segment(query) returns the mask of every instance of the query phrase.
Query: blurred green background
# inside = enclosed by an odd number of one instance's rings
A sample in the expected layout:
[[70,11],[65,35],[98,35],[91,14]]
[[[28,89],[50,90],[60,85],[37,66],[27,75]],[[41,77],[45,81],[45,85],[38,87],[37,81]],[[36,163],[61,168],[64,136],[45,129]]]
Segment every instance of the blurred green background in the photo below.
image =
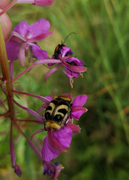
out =
[[[71,93],[75,96],[82,94],[88,94],[88,100],[84,107],[88,108],[88,112],[83,115],[77,123],[81,128],[81,133],[73,135],[73,139],[70,147],[67,153],[61,154],[57,159],[65,168],[61,173],[58,179],[63,180],[128,180],[129,178],[129,90],[129,40],[129,1],[125,0],[67,0],[63,1],[59,0],[55,0],[53,5],[45,8],[31,5],[15,5],[8,13],[13,23],[13,28],[19,22],[26,19],[29,24],[33,23],[41,18],[49,19],[51,26],[49,31],[53,31],[53,35],[43,41],[38,43],[42,48],[48,51],[50,57],[53,55],[55,47],[60,43],[64,41],[65,37],[73,31],[77,35],[71,35],[67,40],[65,44],[71,48],[77,58],[84,62],[88,69],[83,78],[80,77],[74,81],[74,88],[70,89],[69,80],[60,70],[49,77],[46,85],[44,82],[44,75],[49,69],[42,65],[36,66],[17,81],[14,86],[15,89],[32,93],[44,96],[49,95],[53,92],[53,94]],[[26,180],[51,179],[42,175],[43,169],[42,163],[31,149],[23,137],[14,129],[16,160],[23,170],[23,174],[20,180]],[[8,179],[13,180],[19,179],[13,171],[10,164],[9,145],[9,135],[8,133],[10,122],[2,119],[0,123],[0,131],[6,133],[0,136],[0,179],[4,180]],[[31,97],[19,96],[20,99],[15,97],[17,101],[24,105],[28,103],[29,108],[36,110],[40,107],[41,101]],[[41,127],[41,125],[23,124],[24,131],[30,138],[30,133]],[[17,116],[22,119],[28,114],[24,111],[17,109]],[[17,61],[14,74],[15,75],[22,71]],[[42,142],[46,133],[39,133],[36,137]]]

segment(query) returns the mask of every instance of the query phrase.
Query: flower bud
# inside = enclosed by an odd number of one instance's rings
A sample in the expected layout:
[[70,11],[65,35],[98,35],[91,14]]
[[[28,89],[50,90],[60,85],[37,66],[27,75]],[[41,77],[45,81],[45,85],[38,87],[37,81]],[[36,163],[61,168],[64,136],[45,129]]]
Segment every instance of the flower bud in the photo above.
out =
[[48,6],[52,5],[54,2],[54,0],[35,0],[34,5],[47,7]]
[[15,166],[11,166],[14,168],[14,171],[20,178],[22,174],[22,170],[18,164],[15,164]]

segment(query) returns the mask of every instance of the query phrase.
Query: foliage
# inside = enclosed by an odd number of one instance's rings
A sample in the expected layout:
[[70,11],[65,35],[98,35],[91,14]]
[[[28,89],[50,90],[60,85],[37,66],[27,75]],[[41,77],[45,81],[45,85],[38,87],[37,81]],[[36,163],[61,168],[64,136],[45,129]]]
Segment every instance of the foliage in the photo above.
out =
[[[71,91],[75,95],[84,93],[88,94],[88,99],[87,103],[88,113],[83,116],[80,121],[79,124],[81,128],[81,134],[75,136],[72,143],[72,146],[68,153],[63,154],[58,158],[64,161],[65,168],[59,178],[63,180],[67,179],[74,180],[80,179],[81,180],[115,180],[113,179],[121,180],[128,179],[129,175],[129,157],[128,153],[129,139],[129,126],[128,121],[129,109],[128,100],[129,96],[128,91],[129,70],[128,63],[129,50],[128,52],[129,40],[128,36],[129,28],[128,24],[129,10],[129,2],[124,0],[123,1],[113,0],[101,0],[91,1],[87,0],[65,1],[56,0],[54,4],[48,8],[37,7],[29,5],[28,6],[20,5],[15,6],[9,12],[13,21],[16,22],[26,19],[31,23],[43,17],[51,22],[51,29],[54,33],[53,36],[49,37],[49,43],[44,41],[39,44],[49,51],[50,56],[52,55],[57,44],[64,40],[66,36],[72,32],[76,32],[76,35],[71,35],[65,42],[72,50],[77,57],[84,62],[88,70],[83,79],[80,78],[75,81],[73,90],[70,90],[68,79],[64,78],[66,76],[59,72],[55,72],[53,77],[49,77],[47,84],[43,85],[44,77],[42,70],[42,65],[36,67],[29,72],[27,76],[21,78],[21,83],[16,85],[18,89],[22,88],[23,83],[26,90],[31,89],[31,93],[42,95],[50,95],[52,90],[62,93]],[[26,172],[20,179],[30,179],[35,180],[41,178],[42,166],[35,154],[29,150],[25,141],[21,139],[19,145],[16,144],[16,149],[22,152],[17,155],[18,161],[23,163]],[[4,150],[9,137],[5,135],[0,137],[0,179],[6,179],[8,175],[15,179],[19,179],[9,170],[9,152]],[[1,121],[0,130],[5,130],[8,125],[7,121]],[[36,107],[38,110],[38,103],[30,97],[32,109]],[[32,77],[38,69],[40,72],[40,77],[37,73],[34,78]],[[19,70],[19,65],[16,66],[15,73]],[[42,142],[43,132],[39,137]],[[20,9],[22,15],[18,13]],[[24,116],[23,111],[20,116]],[[17,131],[15,134],[17,141]],[[36,129],[35,128],[32,124],[32,129]],[[21,159],[21,153],[24,155]],[[33,18],[31,13],[33,10]],[[15,13],[19,14],[16,17]],[[33,156],[33,162],[31,160]]]

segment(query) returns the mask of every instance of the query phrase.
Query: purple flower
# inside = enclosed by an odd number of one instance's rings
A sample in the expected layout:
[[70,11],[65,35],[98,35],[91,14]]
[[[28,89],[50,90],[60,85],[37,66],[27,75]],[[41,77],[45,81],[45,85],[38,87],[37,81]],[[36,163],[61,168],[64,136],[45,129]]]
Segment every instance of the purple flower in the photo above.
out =
[[[49,76],[54,72],[61,67],[63,72],[65,73],[68,78],[69,76],[71,88],[73,88],[73,78],[78,78],[78,76],[80,73],[82,77],[82,72],[84,72],[88,69],[84,67],[83,68],[84,63],[75,57],[71,56],[73,53],[70,48],[62,44],[59,44],[56,48],[54,54],[51,59],[52,62],[54,58],[55,59],[59,59],[61,62],[56,66],[47,72],[45,76],[45,82],[46,82]],[[52,63],[49,63],[48,66],[50,66],[54,65],[53,61]]]
[[52,132],[51,128],[48,128],[48,133],[46,137],[43,141],[42,152],[42,159],[45,161],[50,161],[55,158],[61,153],[59,152],[64,152],[68,151],[65,149],[71,146],[70,145],[72,138],[73,133],[79,133],[80,131],[80,127],[76,125],[72,124],[71,123],[71,119],[74,118],[77,120],[78,120],[83,113],[87,111],[87,109],[82,107],[85,103],[87,99],[87,96],[85,95],[79,95],[81,96],[77,96],[73,101],[71,108],[71,113],[66,122],[66,125],[62,127],[58,130],[53,130]]
[[35,59],[41,60],[47,58],[48,58],[47,53],[47,52],[41,49],[40,48],[35,42],[42,40],[48,37],[52,34],[52,32],[48,32],[50,25],[49,21],[48,21],[44,19],[40,19],[40,20],[33,24],[29,25],[28,24],[25,20],[18,24],[17,25],[14,29],[9,37],[7,42],[6,45],[7,55],[9,60],[13,61],[19,59],[19,61],[22,67],[26,66],[25,65],[25,58],[27,55],[29,50],[31,51],[31,55],[30,60],[30,62],[33,56],[37,58]]
[[48,176],[53,178],[53,180],[57,178],[59,176],[60,172],[64,167],[60,164],[58,163],[60,162],[55,162],[54,164],[51,162],[43,161],[44,167],[44,173],[42,174],[46,175],[47,173]]

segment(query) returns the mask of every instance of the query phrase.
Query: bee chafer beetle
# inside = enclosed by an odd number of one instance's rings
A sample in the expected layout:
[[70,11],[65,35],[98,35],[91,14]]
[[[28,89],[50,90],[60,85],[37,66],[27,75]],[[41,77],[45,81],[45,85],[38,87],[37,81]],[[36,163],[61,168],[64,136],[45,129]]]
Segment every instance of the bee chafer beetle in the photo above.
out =
[[63,43],[62,44],[58,44],[55,49],[54,54],[54,58],[57,59],[59,58],[59,54],[61,53],[61,48],[62,50],[63,46],[65,46]]
[[[58,44],[55,49],[54,54],[55,55],[53,55],[55,59],[60,59],[60,54],[62,57],[61,49],[62,51],[64,46],[65,46],[63,42],[62,44]],[[66,56],[72,56],[73,52],[72,51],[68,51],[65,55]]]
[[54,97],[54,98],[49,104],[45,111],[45,121],[44,125],[45,129],[50,128],[55,130],[59,130],[62,126],[64,126],[67,120],[67,119],[71,112],[71,98],[65,95],[58,95]]
[[[57,45],[54,52],[54,55],[53,55],[55,59],[60,59],[60,57],[61,51],[65,45],[65,42],[68,37],[72,34],[76,34],[77,33],[74,32],[70,33],[65,39],[63,43],[62,41],[62,43]],[[69,51],[64,55],[67,56],[72,56],[73,52],[71,50]]]

